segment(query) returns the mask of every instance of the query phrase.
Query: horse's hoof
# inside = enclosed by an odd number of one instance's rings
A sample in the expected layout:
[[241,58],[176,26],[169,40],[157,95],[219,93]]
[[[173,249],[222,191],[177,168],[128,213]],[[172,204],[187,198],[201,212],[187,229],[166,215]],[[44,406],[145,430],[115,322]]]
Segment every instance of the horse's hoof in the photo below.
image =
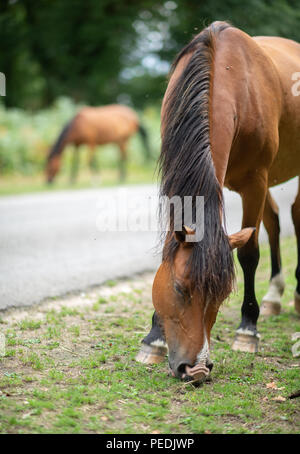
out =
[[300,316],[300,294],[296,291],[295,290],[294,299],[294,304],[295,310]]
[[235,351],[239,351],[252,353],[256,353],[258,350],[259,338],[260,338],[259,334],[254,334],[250,331],[249,330],[245,330],[240,329],[236,333],[235,339],[232,345],[232,350]]
[[138,353],[135,358],[136,361],[145,364],[158,364],[164,361],[167,353],[167,348],[163,346],[147,345],[149,344],[142,343],[142,345],[139,352]]
[[267,316],[275,315],[279,315],[281,311],[281,304],[277,302],[266,301],[262,301],[260,308],[260,315]]

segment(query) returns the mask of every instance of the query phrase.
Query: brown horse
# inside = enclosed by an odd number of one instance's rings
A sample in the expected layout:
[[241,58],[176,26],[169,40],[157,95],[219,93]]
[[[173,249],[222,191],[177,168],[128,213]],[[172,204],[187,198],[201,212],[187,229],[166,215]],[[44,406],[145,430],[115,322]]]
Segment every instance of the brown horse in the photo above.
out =
[[[181,230],[174,232],[174,212],[170,214],[170,227],[165,240],[162,263],[156,274],[153,286],[153,302],[155,309],[150,333],[143,341],[136,360],[147,363],[163,361],[168,347],[170,368],[174,376],[185,380],[204,381],[213,365],[209,359],[210,334],[220,306],[230,293],[234,282],[233,248],[238,247],[238,258],[244,273],[244,296],[241,312],[241,323],[237,330],[233,350],[257,352],[259,335],[256,326],[260,310],[255,295],[255,273],[259,259],[258,233],[261,221],[265,224],[270,244],[272,269],[269,290],[263,300],[262,311],[266,314],[279,312],[284,283],[281,270],[278,209],[268,188],[300,175],[300,98],[295,91],[295,73],[300,73],[300,45],[290,40],[276,37],[252,37],[224,22],[214,22],[194,38],[180,53],[174,63],[162,107],[162,148],[160,157],[161,181],[161,195],[171,197],[192,196],[194,217],[197,195],[204,196],[204,236],[202,241],[190,241],[196,233],[197,225],[182,226]],[[227,237],[224,226],[223,185],[239,193],[242,199],[243,210],[242,231]],[[292,214],[298,245],[297,287],[295,293],[295,309],[300,314],[300,191],[292,207]]]
[[101,107],[83,107],[68,124],[64,127],[57,140],[50,151],[48,156],[46,170],[47,180],[50,184],[60,169],[62,153],[66,145],[71,144],[75,146],[71,175],[71,181],[74,182],[78,172],[79,146],[85,144],[89,146],[89,164],[92,171],[95,146],[113,143],[118,145],[120,153],[120,179],[122,182],[125,178],[125,163],[127,156],[127,148],[128,140],[138,131],[141,135],[145,149],[147,161],[150,157],[150,152],[146,130],[140,123],[137,115],[133,110],[126,106],[120,105],[108,105]]

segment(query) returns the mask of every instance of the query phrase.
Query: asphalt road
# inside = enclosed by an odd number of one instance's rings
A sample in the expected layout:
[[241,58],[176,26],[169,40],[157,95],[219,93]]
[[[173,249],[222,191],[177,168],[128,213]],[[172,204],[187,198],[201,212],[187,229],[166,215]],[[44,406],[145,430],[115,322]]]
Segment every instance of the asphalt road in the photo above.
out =
[[[57,191],[49,193],[4,197],[0,198],[0,310],[10,307],[27,306],[37,303],[48,297],[60,296],[72,291],[83,290],[94,285],[98,285],[109,279],[128,276],[138,272],[155,269],[160,261],[160,256],[156,248],[158,237],[156,220],[157,200],[157,187],[150,185],[119,188],[95,189],[75,191]],[[297,190],[297,180],[295,179],[271,190],[280,208],[281,227],[283,236],[293,234],[290,207]],[[241,217],[241,204],[239,196],[232,192],[225,190],[225,202],[228,232],[232,233],[240,229]],[[266,241],[266,234],[262,228],[261,240]],[[126,231],[128,224],[131,231]]]

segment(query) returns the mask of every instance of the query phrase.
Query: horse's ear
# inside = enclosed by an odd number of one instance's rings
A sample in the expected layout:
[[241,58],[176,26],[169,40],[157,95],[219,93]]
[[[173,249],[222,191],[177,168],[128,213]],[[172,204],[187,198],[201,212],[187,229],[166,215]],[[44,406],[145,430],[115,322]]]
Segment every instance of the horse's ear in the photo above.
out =
[[186,241],[186,236],[189,235],[194,235],[196,231],[196,230],[184,225],[183,224],[182,231],[175,231],[174,234],[175,238],[178,242],[183,243]]
[[240,248],[244,246],[248,241],[249,240],[256,229],[255,227],[251,227],[249,228],[245,228],[236,233],[231,235],[228,237],[231,248],[231,249]]

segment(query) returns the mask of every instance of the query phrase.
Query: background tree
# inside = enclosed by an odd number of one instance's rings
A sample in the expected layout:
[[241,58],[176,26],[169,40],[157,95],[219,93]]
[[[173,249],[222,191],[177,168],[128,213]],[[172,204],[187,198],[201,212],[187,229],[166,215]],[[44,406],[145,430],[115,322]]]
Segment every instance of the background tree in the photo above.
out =
[[252,35],[279,35],[300,41],[300,3],[296,0],[250,0],[243,2],[235,0],[168,0],[164,2],[145,0],[38,0],[0,0],[0,71],[6,75],[7,94],[3,101],[7,107],[15,106],[34,109],[50,105],[58,96],[68,96],[77,101],[93,105],[114,102],[128,102],[139,108],[161,101],[166,85],[166,76],[170,63],[181,48],[206,25],[215,20],[226,20]]

